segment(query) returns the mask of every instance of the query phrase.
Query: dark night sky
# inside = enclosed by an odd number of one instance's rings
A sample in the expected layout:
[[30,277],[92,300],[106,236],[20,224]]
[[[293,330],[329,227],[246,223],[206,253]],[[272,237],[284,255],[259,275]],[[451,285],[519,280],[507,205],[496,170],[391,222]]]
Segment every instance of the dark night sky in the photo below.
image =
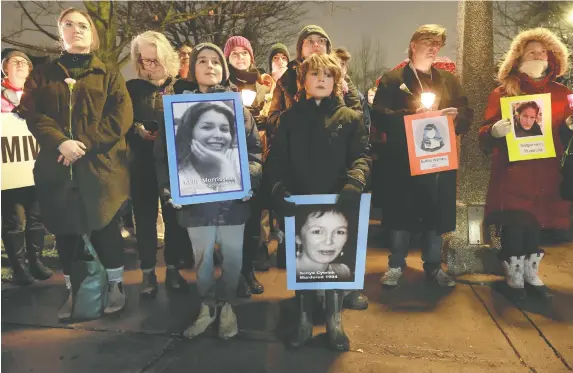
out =
[[[334,46],[345,46],[351,49],[360,43],[363,35],[371,35],[373,42],[379,41],[384,49],[386,56],[385,64],[390,67],[394,66],[407,57],[406,51],[411,34],[420,25],[426,23],[440,23],[448,29],[448,41],[441,53],[455,60],[456,54],[456,27],[457,1],[343,1],[338,2],[308,3],[306,15],[300,20],[300,28],[307,24],[316,24],[322,26],[332,39]],[[2,1],[1,7],[2,13],[2,34],[5,35],[20,24],[20,14],[15,9],[13,2]],[[44,43],[53,45],[53,41],[39,34],[28,33],[22,40],[30,41],[32,34],[39,44]],[[133,77],[129,67],[123,71],[127,79]],[[45,19],[44,23],[55,25],[55,19]],[[66,6],[77,5],[77,2],[67,2]],[[294,53],[294,44],[288,47]],[[3,48],[8,45],[2,43]]]

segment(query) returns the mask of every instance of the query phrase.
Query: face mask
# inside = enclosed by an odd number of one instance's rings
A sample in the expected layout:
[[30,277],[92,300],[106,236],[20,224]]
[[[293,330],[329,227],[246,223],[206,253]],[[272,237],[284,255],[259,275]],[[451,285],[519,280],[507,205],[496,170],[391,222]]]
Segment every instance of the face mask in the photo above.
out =
[[548,61],[540,60],[531,60],[523,62],[519,68],[519,71],[526,74],[532,78],[536,79],[545,76],[545,72],[548,66]]

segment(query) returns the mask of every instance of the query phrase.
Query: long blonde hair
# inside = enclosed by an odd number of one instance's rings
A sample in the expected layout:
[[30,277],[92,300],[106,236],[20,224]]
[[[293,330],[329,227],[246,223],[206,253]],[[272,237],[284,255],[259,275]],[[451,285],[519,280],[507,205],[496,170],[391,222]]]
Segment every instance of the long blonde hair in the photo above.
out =
[[141,58],[140,47],[143,44],[156,47],[157,59],[164,68],[168,76],[174,77],[179,73],[180,63],[179,55],[177,53],[164,35],[158,32],[152,31],[146,31],[136,36],[131,43],[131,60],[138,75],[141,76],[142,66],[140,59]]

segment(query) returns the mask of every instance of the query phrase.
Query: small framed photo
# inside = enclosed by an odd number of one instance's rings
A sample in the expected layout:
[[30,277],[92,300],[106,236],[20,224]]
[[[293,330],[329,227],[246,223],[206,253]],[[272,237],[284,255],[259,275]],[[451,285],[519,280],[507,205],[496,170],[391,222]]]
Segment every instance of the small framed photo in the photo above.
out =
[[517,161],[555,157],[556,153],[553,141],[552,128],[551,98],[550,94],[539,94],[533,95],[506,97],[500,99],[503,118],[509,119],[512,125],[512,130],[506,137],[508,149],[508,156],[510,161]]
[[440,112],[426,112],[418,114],[405,116],[404,121],[408,147],[408,151],[411,175],[419,175],[439,172],[458,168],[458,159],[455,130],[453,121],[451,117],[440,115]]
[[363,194],[359,205],[354,212],[342,211],[335,205],[337,195],[315,195],[293,196],[288,199],[297,204],[297,211],[295,216],[285,218],[285,236],[287,261],[287,289],[292,290],[303,290],[362,289],[364,285],[365,266],[371,194]]
[[163,97],[164,105],[165,129],[170,181],[172,198],[176,204],[184,205],[240,199],[249,195],[251,186],[244,123],[243,108],[240,94],[234,92],[224,93],[167,95]]

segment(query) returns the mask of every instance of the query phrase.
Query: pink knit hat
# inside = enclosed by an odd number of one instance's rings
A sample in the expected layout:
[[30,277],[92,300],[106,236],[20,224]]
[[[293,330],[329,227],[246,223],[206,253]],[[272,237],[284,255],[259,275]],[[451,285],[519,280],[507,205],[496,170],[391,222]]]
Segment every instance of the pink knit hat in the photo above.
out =
[[251,62],[254,62],[254,55],[253,50],[251,44],[248,39],[241,36],[231,36],[227,41],[224,47],[224,54],[226,59],[228,60],[232,50],[235,47],[242,47],[249,51],[251,58]]

